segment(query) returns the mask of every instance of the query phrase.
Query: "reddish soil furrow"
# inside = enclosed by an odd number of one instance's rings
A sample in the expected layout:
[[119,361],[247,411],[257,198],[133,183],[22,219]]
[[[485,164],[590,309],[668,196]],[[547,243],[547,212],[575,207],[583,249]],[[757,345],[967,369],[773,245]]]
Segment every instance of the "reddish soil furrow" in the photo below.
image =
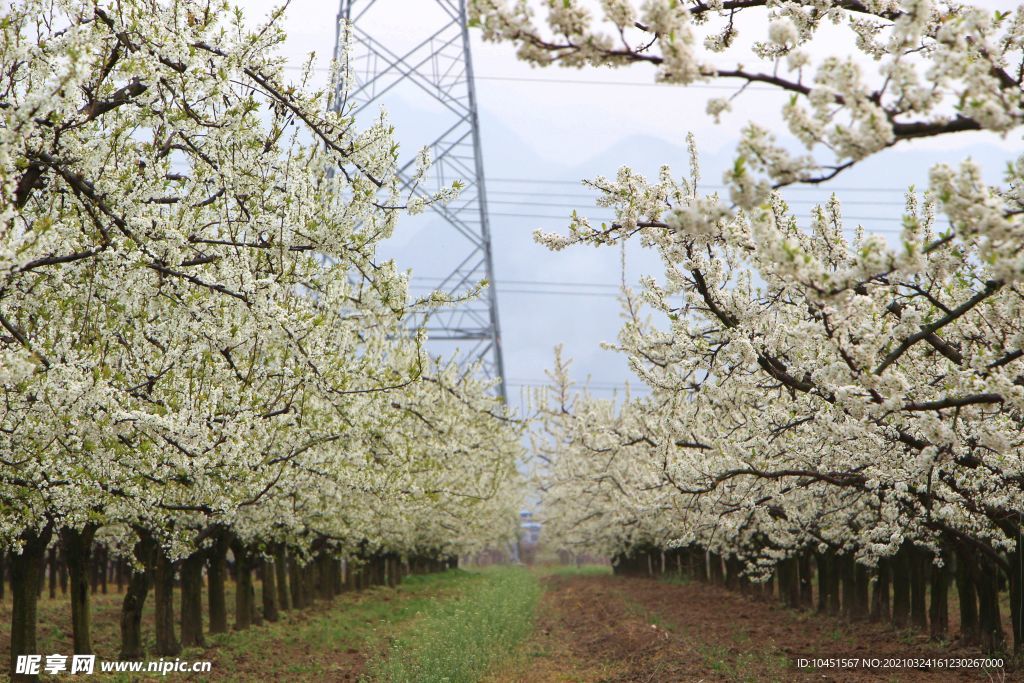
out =
[[926,638],[874,624],[849,624],[832,618],[803,613],[704,584],[683,585],[608,576],[554,576],[546,579],[547,589],[541,608],[540,627],[533,645],[546,654],[535,654],[528,671],[499,680],[562,681],[830,681],[893,681],[922,682],[1014,680],[1013,675],[999,671],[898,668],[798,669],[795,662],[801,657],[914,658],[978,657],[978,653],[929,642]]

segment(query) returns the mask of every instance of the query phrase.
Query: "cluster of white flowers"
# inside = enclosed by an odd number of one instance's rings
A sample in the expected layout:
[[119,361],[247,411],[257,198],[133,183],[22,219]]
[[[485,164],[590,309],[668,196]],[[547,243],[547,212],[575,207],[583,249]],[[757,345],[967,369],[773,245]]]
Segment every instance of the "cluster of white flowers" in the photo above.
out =
[[[582,2],[548,2],[547,26],[538,18],[537,3],[502,0],[469,0],[471,22],[484,28],[484,39],[517,43],[520,58],[537,65],[614,66],[637,62],[658,66],[658,79],[683,84],[714,78],[736,79],[743,84],[769,84],[792,96],[785,112],[789,131],[806,146],[809,154],[759,168],[776,184],[827,177],[848,164],[902,140],[975,129],[987,129],[1004,134],[1024,121],[1024,104],[1018,70],[1024,33],[1024,7],[995,12],[950,1],[892,1],[849,4],[833,0],[798,2],[750,2],[738,7],[717,2],[685,3],[672,0],[603,2],[603,19],[580,24],[589,15]],[[703,62],[696,48],[702,45],[716,55],[715,65]],[[754,61],[737,37],[748,32],[753,40]],[[849,28],[849,42],[838,41],[833,24]],[[717,100],[708,107],[716,117],[727,109],[726,100]],[[833,55],[811,68],[811,51]],[[757,146],[761,133],[751,126],[749,145]],[[735,67],[716,65],[735,60]],[[849,53],[862,52],[855,61]]]

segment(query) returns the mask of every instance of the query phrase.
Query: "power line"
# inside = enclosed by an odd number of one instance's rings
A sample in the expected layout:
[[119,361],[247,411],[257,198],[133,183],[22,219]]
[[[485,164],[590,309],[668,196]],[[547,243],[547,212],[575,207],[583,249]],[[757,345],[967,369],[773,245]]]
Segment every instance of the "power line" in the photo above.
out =
[[[489,75],[474,74],[474,80],[479,81],[532,83],[562,85],[566,84],[598,86],[616,86],[673,89],[691,88],[731,92],[737,92],[742,86],[717,85],[708,83],[696,83],[685,85],[664,83],[655,81],[635,81],[568,78],[559,78]],[[757,85],[748,85],[745,90],[753,90],[767,92],[780,92],[775,88]],[[308,68],[292,65],[285,65],[284,69],[292,71],[302,71]],[[327,67],[311,67],[312,72],[326,73],[331,70]]]
[[[552,198],[562,198],[593,201],[601,195],[591,194],[560,192],[526,191],[504,190],[490,190],[490,195],[518,196]],[[843,200],[841,205],[888,206],[897,206],[902,207],[906,205],[904,201],[881,200]],[[813,199],[786,199],[787,204],[804,204],[821,205],[821,201]],[[505,200],[493,200],[489,203],[512,203]]]
[[[582,390],[586,390],[592,392],[616,392],[624,394],[626,388],[624,384],[615,387],[609,386],[605,387],[601,386],[596,386],[585,384],[575,384],[569,390],[573,392],[578,392]],[[539,389],[550,389],[554,388],[552,384],[548,383],[533,383],[509,381],[508,386],[515,387]],[[649,395],[651,392],[650,388],[642,387],[637,388],[631,385],[629,389],[630,394],[635,395]]]
[[[618,298],[622,295],[621,285],[617,284],[573,281],[564,281],[516,280],[502,279],[495,285],[498,295],[511,294],[544,295],[549,296],[593,296],[613,298]],[[422,284],[416,281],[427,281],[438,284],[443,284],[445,279],[434,276],[414,276],[409,288],[421,291],[433,290],[433,285],[427,284]],[[584,291],[589,288],[604,291]],[[521,287],[532,287],[525,290]],[[636,283],[633,287],[640,287]],[[578,291],[571,291],[576,287]]]
[[[620,295],[615,292],[599,292],[540,290],[532,290],[508,288],[499,286],[495,289],[499,295],[510,294],[545,295],[583,297],[606,297],[615,298]],[[411,284],[410,288],[422,291],[434,291],[430,286]]]
[[[517,82],[561,85],[565,84],[599,86],[615,86],[661,88],[674,88],[678,89],[687,88],[733,92],[740,90],[740,86],[719,85],[704,83],[695,83],[684,85],[655,82],[602,80],[559,78],[478,75],[474,77],[478,80],[501,82]],[[766,92],[780,92],[777,88],[763,86],[751,85],[744,89]]]
[[[491,199],[489,204],[518,205],[524,205],[536,207],[551,207],[562,208],[566,207],[566,203],[539,202],[535,201],[499,199]],[[864,206],[906,206],[903,202],[849,201],[842,204]],[[815,205],[820,205],[821,203],[814,200],[806,199],[799,200],[787,201],[788,204]],[[580,200],[587,199],[593,201],[595,197],[588,197],[582,195],[578,197]],[[534,194],[532,196],[548,196],[555,197],[559,195],[540,195]],[[524,196],[531,196],[530,193],[519,193]],[[494,192],[491,194],[505,194],[500,192]]]
[[[596,387],[617,388],[623,388],[630,379],[613,380],[605,379],[585,379],[576,384],[584,383],[588,386]],[[540,378],[531,378],[513,377],[508,381],[543,386],[552,386],[552,380],[548,378],[544,379]]]
[[[494,212],[493,211],[488,214],[493,217],[514,218],[525,218],[564,221],[570,217],[563,215],[550,215],[526,213],[516,213]],[[864,221],[898,223],[902,222],[903,219],[879,217],[870,217],[844,216],[843,219],[849,221]],[[893,228],[876,228],[869,232],[892,234],[899,234],[903,231]],[[614,217],[601,218],[592,216],[586,216],[589,218],[606,222],[611,222],[615,220]],[[852,231],[856,229],[855,225],[850,227],[844,227],[844,231]],[[808,220],[812,217],[806,216],[797,216],[798,219],[804,220]]]
[[[505,284],[520,285],[563,286],[587,287],[604,288],[610,288],[619,289],[621,284],[603,283],[596,283],[576,281],[551,281],[529,280],[513,280],[502,278],[500,283]],[[423,276],[415,275],[414,280],[428,280],[432,281],[443,282],[445,278],[434,276]]]
[[[870,187],[808,186],[795,185],[784,187],[785,191],[847,192],[906,193],[906,188],[876,188]],[[585,187],[584,183],[580,180],[545,178],[505,178],[497,177],[493,178],[489,176],[488,182],[524,184],[556,184],[563,185],[568,184]],[[701,183],[700,187],[712,189],[728,189],[728,186],[720,184],[705,184]]]

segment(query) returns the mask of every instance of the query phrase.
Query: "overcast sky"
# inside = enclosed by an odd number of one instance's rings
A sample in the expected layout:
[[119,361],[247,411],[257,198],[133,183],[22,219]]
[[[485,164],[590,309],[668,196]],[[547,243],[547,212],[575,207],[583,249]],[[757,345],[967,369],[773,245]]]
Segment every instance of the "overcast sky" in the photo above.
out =
[[[574,376],[582,381],[588,374],[601,394],[630,377],[623,358],[598,346],[601,341],[613,341],[621,322],[615,297],[620,275],[618,250],[583,248],[552,254],[532,242],[532,229],[561,230],[571,209],[592,207],[592,199],[577,181],[599,174],[611,175],[623,164],[654,174],[662,163],[672,164],[678,176],[686,173],[685,135],[695,133],[708,185],[719,184],[741,125],[752,119],[776,129],[780,95],[756,88],[744,95],[733,113],[716,126],[703,112],[708,97],[727,95],[731,90],[708,86],[684,88],[653,84],[654,68],[644,65],[616,70],[537,70],[517,61],[510,45],[484,44],[474,32],[472,45],[492,227],[496,277],[510,399],[517,406],[521,385],[543,380],[555,344],[563,343],[574,360]],[[796,189],[788,195],[797,214],[807,215],[812,204],[834,190],[844,199],[844,213],[872,231],[897,231],[903,192],[910,183],[924,184],[929,166],[939,161],[956,162],[969,155],[985,163],[995,181],[1005,161],[1024,151],[1019,132],[1006,141],[987,134],[971,134],[901,146],[866,162],[821,190]],[[292,0],[285,24],[289,37],[283,53],[298,66],[310,52],[316,52],[323,67],[333,53],[337,6],[334,0]],[[440,20],[434,0],[378,0],[363,28],[398,53],[432,31]],[[454,248],[435,220],[406,221],[384,253],[414,271],[414,285],[423,286],[446,274],[437,255]],[[408,89],[397,89],[385,100],[406,156],[433,140],[444,121],[442,107]],[[632,249],[628,261],[628,279],[661,272],[653,256]],[[244,0],[247,15],[256,22],[278,3],[262,0]],[[986,2],[986,6],[1012,8],[1016,3]]]

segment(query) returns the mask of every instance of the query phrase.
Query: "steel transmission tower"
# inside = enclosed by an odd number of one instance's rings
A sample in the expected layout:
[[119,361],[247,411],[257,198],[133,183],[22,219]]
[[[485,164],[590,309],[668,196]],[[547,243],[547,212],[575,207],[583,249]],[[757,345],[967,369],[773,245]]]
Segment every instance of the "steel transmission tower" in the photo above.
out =
[[[354,116],[372,106],[388,103],[387,96],[400,87],[414,90],[418,97],[440,108],[445,118],[441,133],[429,144],[433,161],[432,168],[415,192],[426,196],[460,179],[465,185],[458,199],[447,206],[432,205],[432,210],[441,220],[441,229],[461,236],[457,243],[464,246],[444,272],[448,272],[436,289],[455,293],[486,278],[490,285],[478,300],[433,313],[425,323],[431,341],[460,342],[464,361],[481,360],[487,375],[500,381],[498,391],[507,400],[475,87],[464,0],[340,0],[336,55],[342,55],[342,45],[347,46],[347,73],[351,82],[338,87],[348,87],[347,98],[335,97],[339,107],[345,102]],[[401,42],[411,44],[400,47],[371,36],[370,19],[383,17],[387,27],[407,29]],[[440,9],[437,25],[418,25],[407,16],[411,7],[421,12],[429,5],[432,10]],[[411,187],[411,176],[415,171],[415,159],[401,167],[400,176],[406,191]],[[419,327],[423,320],[412,322]]]

